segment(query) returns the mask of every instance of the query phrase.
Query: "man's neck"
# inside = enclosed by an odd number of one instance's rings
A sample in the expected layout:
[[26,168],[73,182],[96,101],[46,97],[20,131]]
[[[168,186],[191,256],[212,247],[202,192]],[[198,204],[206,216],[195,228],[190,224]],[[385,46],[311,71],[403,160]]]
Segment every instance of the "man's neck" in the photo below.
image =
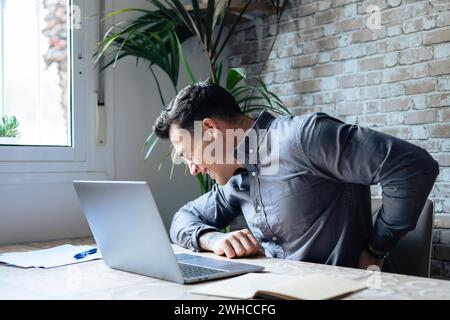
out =
[[249,117],[244,115],[239,119],[234,128],[235,129],[241,129],[245,131],[246,131],[252,127],[254,125],[255,121],[255,120]]
[[[240,129],[246,132],[250,129],[251,129],[255,122],[255,120],[249,117],[244,115],[236,122],[233,129],[236,130]],[[239,137],[237,136],[235,137],[234,148],[236,148],[241,142],[243,137]],[[244,164],[236,163],[236,170],[242,168],[244,168]]]

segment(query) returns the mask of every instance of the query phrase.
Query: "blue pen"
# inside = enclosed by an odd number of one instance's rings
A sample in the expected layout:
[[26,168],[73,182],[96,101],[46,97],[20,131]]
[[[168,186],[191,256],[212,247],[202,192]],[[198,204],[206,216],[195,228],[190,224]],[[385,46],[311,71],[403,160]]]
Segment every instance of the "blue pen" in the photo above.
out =
[[93,249],[88,250],[84,252],[76,254],[74,257],[74,258],[78,260],[81,259],[82,259],[89,255],[94,254],[99,250],[97,248],[93,248]]

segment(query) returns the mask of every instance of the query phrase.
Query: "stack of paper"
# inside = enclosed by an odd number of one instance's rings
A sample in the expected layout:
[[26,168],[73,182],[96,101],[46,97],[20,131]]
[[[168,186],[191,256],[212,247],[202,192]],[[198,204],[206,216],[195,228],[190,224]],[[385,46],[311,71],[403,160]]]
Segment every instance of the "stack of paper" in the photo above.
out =
[[50,268],[89,261],[102,258],[100,253],[97,249],[97,252],[80,259],[76,259],[75,255],[82,253],[95,248],[95,247],[86,245],[82,246],[74,246],[69,244],[47,249],[25,252],[9,253],[0,254],[0,263],[26,268],[36,267],[45,268]]

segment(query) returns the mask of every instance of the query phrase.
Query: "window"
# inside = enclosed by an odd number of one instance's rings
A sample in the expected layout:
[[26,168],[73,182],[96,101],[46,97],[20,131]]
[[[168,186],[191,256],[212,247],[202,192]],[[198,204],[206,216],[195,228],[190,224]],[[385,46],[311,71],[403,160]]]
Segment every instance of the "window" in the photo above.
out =
[[68,0],[0,0],[1,9],[0,30],[1,61],[0,66],[0,117],[3,121],[0,125],[4,127],[3,135],[0,131],[0,144],[58,146],[71,146],[71,111],[70,96],[71,80],[69,64],[71,57],[70,25],[67,18]]
[[[108,113],[97,128],[99,112],[96,98],[99,74],[94,62],[93,55],[96,51],[99,34],[99,20],[100,0],[0,0],[0,175],[0,182],[8,181],[5,177],[9,176],[14,181],[19,180],[17,174],[41,175],[47,181],[50,173],[61,175],[68,173],[65,182],[75,177],[73,173],[106,173],[111,176],[113,153],[112,128],[104,123],[112,123],[112,112]],[[96,144],[98,135],[106,138],[107,144]]]

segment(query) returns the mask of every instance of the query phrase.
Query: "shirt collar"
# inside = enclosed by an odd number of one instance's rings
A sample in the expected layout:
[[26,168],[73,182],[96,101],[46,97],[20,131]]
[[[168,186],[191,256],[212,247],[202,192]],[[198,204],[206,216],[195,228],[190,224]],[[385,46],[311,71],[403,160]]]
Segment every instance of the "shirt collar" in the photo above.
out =
[[268,129],[271,123],[275,118],[272,114],[266,111],[262,111],[255,121],[255,122],[252,127],[252,128],[257,129]]

